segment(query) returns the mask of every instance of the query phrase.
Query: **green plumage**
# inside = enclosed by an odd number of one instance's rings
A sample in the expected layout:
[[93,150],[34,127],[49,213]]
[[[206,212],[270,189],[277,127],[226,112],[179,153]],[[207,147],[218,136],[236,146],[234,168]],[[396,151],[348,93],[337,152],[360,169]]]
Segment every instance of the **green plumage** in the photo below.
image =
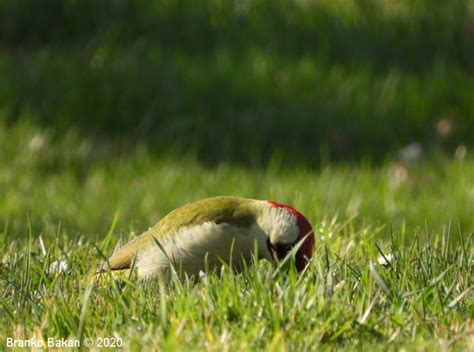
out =
[[209,221],[218,224],[226,223],[241,227],[249,227],[254,223],[258,208],[255,206],[256,200],[239,197],[227,197],[221,196],[201,200],[186,204],[176,209],[167,215],[162,219],[152,228],[128,243],[109,258],[109,262],[111,270],[122,270],[130,268],[134,256],[140,251],[154,244],[154,237],[158,240],[164,236],[171,235],[183,227],[187,227],[199,225]]

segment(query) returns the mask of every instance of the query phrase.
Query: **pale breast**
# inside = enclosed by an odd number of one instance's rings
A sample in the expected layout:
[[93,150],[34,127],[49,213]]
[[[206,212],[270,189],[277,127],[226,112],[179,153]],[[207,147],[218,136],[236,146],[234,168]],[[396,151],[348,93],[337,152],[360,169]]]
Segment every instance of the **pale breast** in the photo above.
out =
[[218,224],[210,221],[199,225],[184,227],[174,233],[160,237],[159,242],[139,252],[137,256],[136,266],[139,277],[146,278],[154,276],[170,268],[170,263],[173,263],[176,269],[190,276],[198,274],[200,270],[213,269],[221,266],[222,262],[229,263],[238,268],[243,260],[250,261],[257,247],[259,257],[268,259],[268,253],[266,249],[266,236],[257,224],[250,227],[240,227],[226,223]]

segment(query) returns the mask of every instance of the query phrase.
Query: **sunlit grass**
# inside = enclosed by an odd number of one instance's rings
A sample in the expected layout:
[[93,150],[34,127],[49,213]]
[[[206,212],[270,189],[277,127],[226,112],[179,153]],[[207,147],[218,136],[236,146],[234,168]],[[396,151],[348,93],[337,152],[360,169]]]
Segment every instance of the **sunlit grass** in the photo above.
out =
[[[375,241],[373,231],[358,231],[351,222],[344,225],[335,223],[319,228],[316,254],[307,271],[300,277],[293,271],[280,274],[266,262],[257,263],[238,275],[227,268],[218,273],[211,273],[196,283],[174,279],[163,282],[139,283],[134,275],[126,285],[104,278],[99,285],[91,285],[87,277],[100,257],[96,248],[100,242],[83,239],[56,240],[46,241],[44,254],[37,237],[29,241],[11,241],[6,245],[2,273],[2,304],[4,313],[0,319],[3,337],[29,338],[35,336],[40,339],[52,336],[75,337],[121,337],[127,346],[140,348],[153,346],[158,349],[176,350],[180,347],[222,349],[290,348],[308,350],[322,347],[349,348],[371,344],[382,347],[388,343],[405,348],[435,348],[454,347],[466,348],[472,343],[473,279],[472,239],[467,234],[463,245],[454,245],[449,239],[449,234],[433,236],[430,241],[421,243],[415,236],[408,245],[399,245],[397,232],[386,242]],[[69,268],[61,273],[48,273],[51,262],[67,259]],[[389,264],[384,263],[383,256],[389,258]]]
[[[430,160],[419,160],[399,173],[390,159],[383,165],[326,165],[320,170],[292,169],[278,163],[251,169],[224,163],[215,167],[205,167],[191,157],[178,158],[171,155],[158,155],[140,146],[124,154],[111,145],[81,138],[78,134],[59,136],[31,125],[0,128],[0,187],[2,194],[0,201],[0,246],[2,253],[0,289],[0,343],[8,337],[45,339],[49,337],[121,337],[126,348],[171,350],[190,349],[234,350],[277,349],[309,350],[370,347],[381,351],[388,345],[408,349],[473,348],[474,270],[472,234],[474,227],[474,162],[468,158],[458,160],[446,155]],[[170,210],[188,201],[218,194],[231,194],[289,202],[306,214],[316,229],[317,238],[315,255],[308,270],[301,276],[292,271],[281,275],[268,263],[259,261],[239,275],[226,268],[194,283],[172,278],[163,282],[139,283],[133,274],[126,284],[105,279],[98,285],[90,284],[89,274],[114,248],[121,238],[126,240],[152,225]]]

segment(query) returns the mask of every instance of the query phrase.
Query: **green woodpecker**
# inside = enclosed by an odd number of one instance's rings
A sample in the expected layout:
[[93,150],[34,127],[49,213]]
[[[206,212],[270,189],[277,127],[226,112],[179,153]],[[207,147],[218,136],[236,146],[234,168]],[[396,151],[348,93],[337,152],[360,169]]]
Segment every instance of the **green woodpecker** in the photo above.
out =
[[226,197],[222,196],[205,199],[186,204],[171,212],[154,226],[116,251],[98,271],[100,273],[109,269],[115,272],[126,273],[133,267],[137,270],[138,277],[144,279],[152,277],[170,268],[171,262],[187,275],[194,276],[202,270],[215,268],[224,263],[230,263],[238,269],[244,261],[250,262],[253,254],[257,254],[258,259],[266,259],[272,262],[283,259],[296,244],[300,245],[295,255],[295,263],[298,271],[303,270],[311,257],[314,245],[314,236],[311,225],[305,217],[291,206],[271,201],[266,201],[235,197]]

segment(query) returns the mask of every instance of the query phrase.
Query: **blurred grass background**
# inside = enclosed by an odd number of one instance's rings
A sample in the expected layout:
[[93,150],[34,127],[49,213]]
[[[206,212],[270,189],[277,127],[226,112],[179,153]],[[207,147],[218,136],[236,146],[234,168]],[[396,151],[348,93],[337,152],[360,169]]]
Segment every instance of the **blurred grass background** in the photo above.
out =
[[62,224],[80,232],[101,233],[107,229],[115,212],[119,210],[122,229],[137,221],[139,231],[185,201],[216,194],[234,194],[296,202],[313,220],[338,215],[344,219],[359,214],[366,223],[408,222],[423,227],[426,220],[434,225],[459,224],[467,230],[473,230],[473,165],[469,155],[474,128],[474,0],[430,1],[339,0],[303,1],[191,1],[185,0],[149,1],[1,0],[0,5],[0,86],[1,186],[0,219],[18,231],[27,231],[26,213],[35,229]]
[[[452,147],[460,143],[470,143],[474,134],[474,4],[473,0],[431,1],[340,0],[336,1],[232,1],[210,0],[202,2],[183,0],[160,1],[122,0],[92,1],[26,0],[0,1],[0,71],[1,119],[8,125],[25,118],[63,133],[73,127],[83,135],[125,141],[126,149],[138,141],[148,144],[158,153],[166,153],[170,147],[181,152],[192,152],[203,162],[215,164],[223,160],[254,166],[267,161],[277,152],[285,162],[319,166],[321,158],[333,160],[381,160],[405,144],[416,141],[431,148]],[[436,137],[435,125],[443,119],[455,126],[446,141]]]

